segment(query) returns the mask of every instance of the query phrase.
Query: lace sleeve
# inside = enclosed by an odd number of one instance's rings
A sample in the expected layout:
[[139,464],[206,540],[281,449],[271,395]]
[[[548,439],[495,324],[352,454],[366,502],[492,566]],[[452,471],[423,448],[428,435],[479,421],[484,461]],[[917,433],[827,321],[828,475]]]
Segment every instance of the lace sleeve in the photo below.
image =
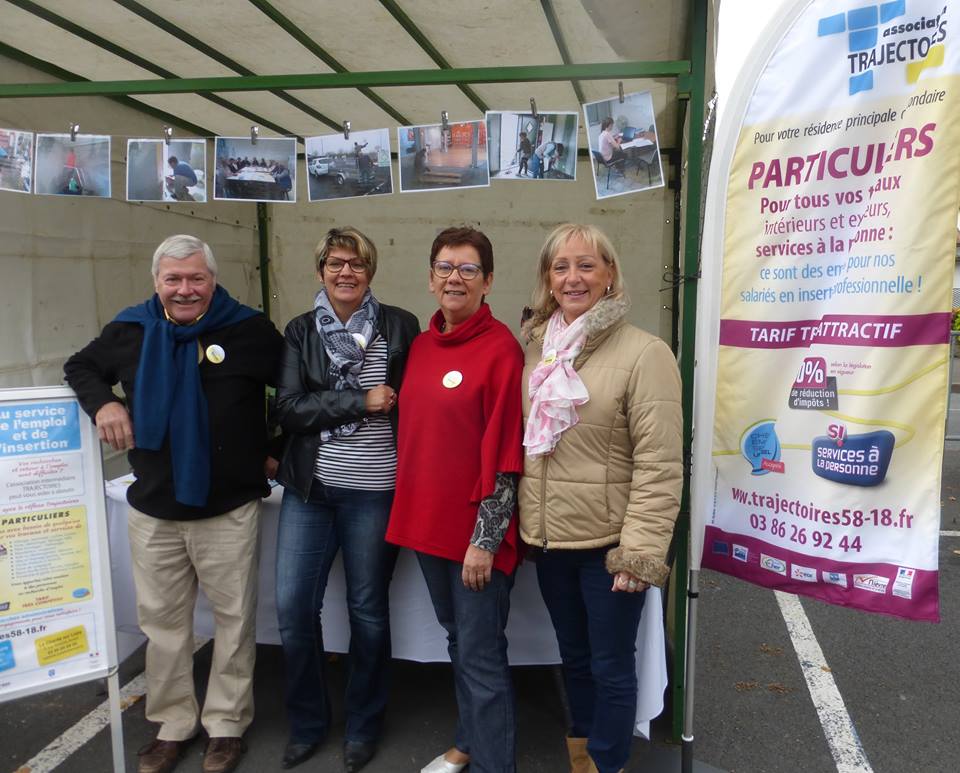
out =
[[479,505],[476,524],[469,544],[496,554],[509,525],[517,500],[518,473],[497,473],[494,492],[483,499]]

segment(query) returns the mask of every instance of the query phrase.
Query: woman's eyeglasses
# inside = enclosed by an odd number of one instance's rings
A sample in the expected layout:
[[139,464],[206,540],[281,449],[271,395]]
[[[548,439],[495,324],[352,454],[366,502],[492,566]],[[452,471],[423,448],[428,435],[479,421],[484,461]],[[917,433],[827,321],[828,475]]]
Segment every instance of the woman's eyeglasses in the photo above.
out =
[[367,269],[365,262],[358,259],[347,261],[336,259],[331,259],[324,262],[324,267],[332,273],[340,273],[348,265],[353,273],[364,273]]
[[443,261],[437,261],[432,264],[431,269],[436,276],[440,278],[449,278],[455,269],[462,280],[467,281],[473,280],[482,274],[482,267],[471,263],[465,263],[456,265]]

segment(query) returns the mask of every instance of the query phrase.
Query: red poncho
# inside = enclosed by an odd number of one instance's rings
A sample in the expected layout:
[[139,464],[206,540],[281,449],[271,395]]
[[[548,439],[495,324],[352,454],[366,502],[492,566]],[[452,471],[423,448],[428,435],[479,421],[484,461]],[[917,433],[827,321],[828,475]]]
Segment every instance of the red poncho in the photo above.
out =
[[[386,539],[392,543],[461,563],[473,532],[480,500],[494,492],[496,473],[521,473],[523,469],[521,387],[523,356],[520,346],[507,327],[493,317],[486,303],[470,318],[448,335],[440,333],[443,316],[438,310],[426,331],[415,339],[410,350],[399,398],[401,407],[397,450],[398,462],[396,489]],[[510,574],[518,563],[517,519],[515,513],[494,560],[494,568]]]

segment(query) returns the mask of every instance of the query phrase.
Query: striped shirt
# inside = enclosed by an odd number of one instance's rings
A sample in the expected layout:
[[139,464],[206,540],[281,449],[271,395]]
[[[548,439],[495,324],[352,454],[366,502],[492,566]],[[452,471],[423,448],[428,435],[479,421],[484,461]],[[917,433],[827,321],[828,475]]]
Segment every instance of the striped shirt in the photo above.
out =
[[[380,491],[394,489],[397,464],[395,442],[388,414],[378,413],[364,418],[355,432],[349,436],[334,438],[320,445],[314,469],[314,477],[329,486]],[[386,382],[388,346],[386,340],[379,336],[368,346],[359,377],[360,387],[369,390]]]

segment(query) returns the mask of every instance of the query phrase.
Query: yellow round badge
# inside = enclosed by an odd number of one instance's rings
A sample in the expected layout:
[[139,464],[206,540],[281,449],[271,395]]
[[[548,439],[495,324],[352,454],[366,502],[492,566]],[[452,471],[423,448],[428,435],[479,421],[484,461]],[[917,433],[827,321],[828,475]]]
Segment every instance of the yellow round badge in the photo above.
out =
[[542,362],[547,365],[551,365],[555,362],[557,358],[557,354],[555,350],[550,350],[544,354]]
[[459,371],[453,370],[448,372],[443,376],[442,383],[445,388],[452,389],[457,387],[463,382],[463,374]]
[[225,350],[219,345],[214,344],[207,347],[205,351],[206,358],[213,364],[219,364],[223,362],[225,358]]

